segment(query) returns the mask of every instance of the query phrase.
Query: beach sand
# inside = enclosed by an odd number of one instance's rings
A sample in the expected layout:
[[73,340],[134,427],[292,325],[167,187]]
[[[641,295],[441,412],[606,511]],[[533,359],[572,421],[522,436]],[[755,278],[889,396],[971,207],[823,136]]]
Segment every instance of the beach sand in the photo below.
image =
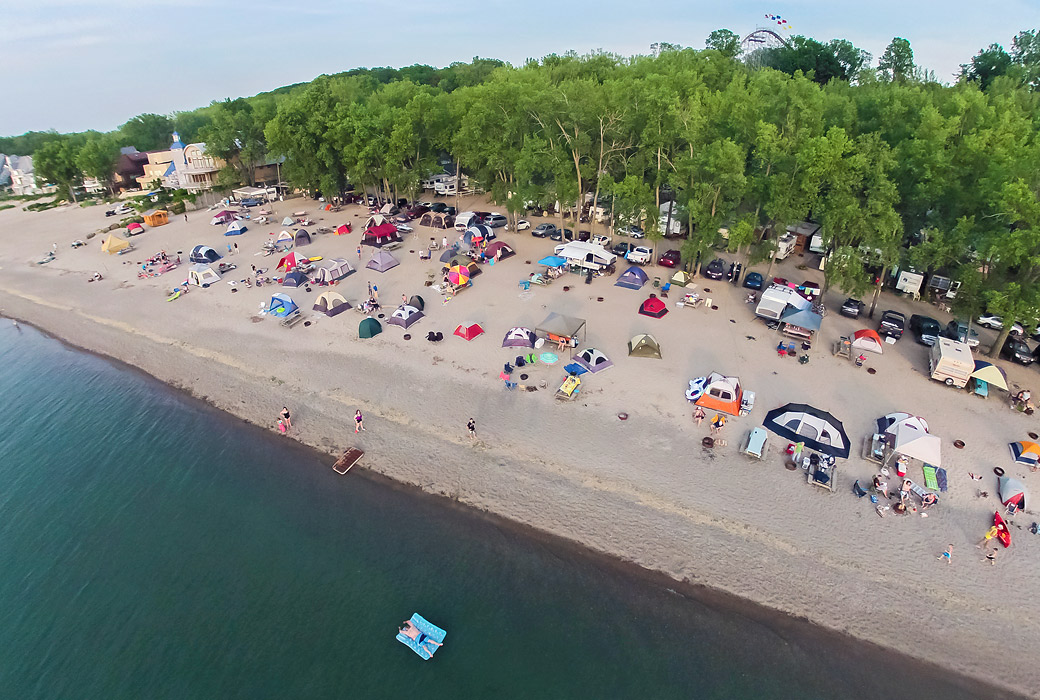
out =
[[[614,277],[585,282],[574,274],[526,292],[517,286],[556,243],[498,229],[518,255],[489,267],[448,304],[423,284],[431,273],[439,281],[440,262],[420,261],[416,252],[445,232],[419,227],[394,254],[403,264],[383,275],[361,267],[334,289],[356,303],[374,282],[388,317],[403,294],[424,296],[427,316],[407,331],[388,324],[376,339],[358,340],[359,314],[352,310],[330,319],[309,310],[322,289],[232,288],[225,281],[246,278],[250,264],[272,269],[279,257],[254,255],[279,226],[259,226],[229,239],[203,210],[132,238],[137,250],[121,257],[103,254],[100,234],[75,251],[68,244],[107,223],[103,207],[67,207],[35,215],[18,209],[0,212],[0,309],[84,348],[120,359],[244,419],[274,429],[283,404],[293,411],[292,437],[334,455],[352,445],[366,450],[360,466],[691,583],[707,585],[1019,692],[1040,697],[1040,671],[1033,660],[1040,645],[1040,602],[1036,595],[1040,539],[1025,530],[1036,516],[1022,513],[1012,523],[1013,547],[991,568],[976,547],[999,506],[993,467],[1000,466],[1037,491],[1040,476],[1012,463],[1006,444],[1038,429],[1038,420],[1010,410],[1000,391],[983,400],[927,379],[927,351],[908,335],[881,356],[867,355],[874,374],[830,354],[831,341],[875,322],[845,319],[833,311],[844,297],[836,292],[827,295],[829,312],[807,365],[776,357],[777,335],[755,320],[742,290],[719,281],[695,280],[719,310],[675,308],[676,289],[669,295],[670,313],[658,320],[635,313],[652,286],[636,291],[613,287]],[[878,517],[870,501],[852,496],[852,481],[869,482],[877,467],[859,457],[858,447],[877,417],[897,410],[923,415],[942,442],[951,488],[925,519],[918,515]],[[771,437],[771,452],[760,462],[739,454],[739,443],[770,409],[791,401],[811,404],[838,415],[858,449],[840,466],[834,493],[809,486],[802,471],[786,471],[780,452],[787,442]],[[602,349],[616,364],[602,374],[586,375],[577,401],[562,403],[552,397],[565,376],[561,365],[524,368],[536,392],[506,391],[497,375],[519,351],[499,347],[508,327],[534,326],[552,311],[587,319],[587,345]],[[683,394],[689,379],[714,371],[739,375],[743,386],[758,395],[752,415],[728,420],[722,447],[702,448],[709,425],[695,426]],[[241,251],[225,258],[240,267],[218,283],[167,303],[167,291],[186,277],[188,264],[159,278],[139,279],[140,262],[161,249],[184,258],[195,244],[209,244],[224,255],[229,241]],[[318,234],[303,254],[346,258],[357,265],[358,230],[368,216],[358,207],[322,214],[313,201],[294,199],[274,205],[275,220],[301,209],[327,227],[350,221],[356,232],[342,237]],[[276,290],[286,292],[303,308],[312,325],[287,328],[257,312]],[[662,360],[626,357],[626,341],[640,331],[654,334],[662,345]],[[945,324],[948,314],[884,294],[879,307],[933,315]],[[1036,369],[1002,363],[1014,385],[1033,388]],[[822,272],[797,270],[794,256],[775,272],[794,281],[822,279]],[[456,325],[480,322],[488,332],[469,343],[451,334]],[[355,436],[352,417],[361,408],[367,431]],[[58,258],[45,266],[35,264],[57,242]],[[667,280],[671,270],[648,265],[647,274]],[[430,329],[445,333],[441,344],[424,340]],[[952,566],[937,558],[953,542]],[[469,418],[476,419],[476,440],[466,433]],[[980,329],[984,347],[996,335]],[[919,465],[908,476],[921,482]],[[105,278],[88,284],[94,270]]]

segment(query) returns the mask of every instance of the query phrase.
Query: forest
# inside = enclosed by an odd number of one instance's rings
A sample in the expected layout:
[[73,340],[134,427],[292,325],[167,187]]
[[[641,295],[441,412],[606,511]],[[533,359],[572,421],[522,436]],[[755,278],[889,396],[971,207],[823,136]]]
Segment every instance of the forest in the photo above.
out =
[[969,58],[954,84],[944,84],[915,63],[910,43],[897,37],[877,60],[848,42],[794,37],[785,45],[743,61],[737,34],[717,29],[700,50],[663,44],[655,55],[623,57],[608,53],[550,55],[515,67],[488,58],[442,68],[356,69],[251,97],[217,102],[190,113],[136,116],[114,132],[63,135],[37,132],[0,140],[0,152],[33,151],[39,173],[70,189],[82,174],[108,179],[119,147],[132,144],[142,151],[165,147],[174,128],[229,164],[221,179],[229,186],[251,181],[253,169],[270,156],[286,156],[282,178],[294,186],[332,198],[350,187],[415,198],[424,177],[442,170],[445,163],[483,188],[514,218],[532,204],[569,209],[591,200],[610,208],[614,221],[642,223],[651,239],[660,239],[656,213],[661,202],[674,200],[686,232],[681,247],[684,263],[691,266],[722,247],[752,263],[770,260],[775,234],[809,217],[822,225],[827,249],[826,284],[859,296],[868,292],[896,267],[943,273],[963,283],[956,303],[967,316],[986,310],[1035,327],[1040,310],[1040,38],[1036,29],[1015,36],[1008,51],[996,44]]

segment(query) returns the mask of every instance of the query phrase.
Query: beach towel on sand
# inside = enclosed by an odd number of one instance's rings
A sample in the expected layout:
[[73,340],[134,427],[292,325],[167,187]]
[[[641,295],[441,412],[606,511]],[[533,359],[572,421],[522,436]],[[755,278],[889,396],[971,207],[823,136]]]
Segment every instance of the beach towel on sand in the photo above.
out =
[[943,468],[938,468],[936,471],[937,481],[939,486],[939,490],[945,493],[948,489],[948,479],[946,470]]
[[936,474],[936,467],[926,464],[923,467],[924,481],[927,488],[934,490],[939,490]]

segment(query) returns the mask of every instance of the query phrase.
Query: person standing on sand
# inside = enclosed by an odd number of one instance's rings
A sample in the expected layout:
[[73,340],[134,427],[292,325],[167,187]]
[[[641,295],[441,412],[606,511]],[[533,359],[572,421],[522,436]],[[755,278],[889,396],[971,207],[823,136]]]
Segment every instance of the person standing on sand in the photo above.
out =
[[950,543],[947,548],[937,559],[944,560],[948,564],[952,564],[952,553],[954,545]]
[[365,430],[363,423],[363,417],[362,413],[359,408],[355,414],[354,419],[356,424],[355,433]]
[[446,249],[447,249],[448,245],[448,240],[446,236],[442,238],[442,247]]
[[234,248],[234,253],[236,254],[238,253],[238,249],[237,242],[236,242],[233,244]]
[[291,416],[289,411],[287,407],[284,405],[280,415],[282,420],[284,420],[287,428],[292,428]]
[[185,212],[184,216],[184,220],[186,224],[188,221],[188,216]]
[[475,420],[472,418],[470,418],[467,424],[467,429],[470,437],[474,439],[476,438],[475,425]]
[[359,261],[361,260],[362,256],[362,249],[360,245],[357,248],[357,256]]

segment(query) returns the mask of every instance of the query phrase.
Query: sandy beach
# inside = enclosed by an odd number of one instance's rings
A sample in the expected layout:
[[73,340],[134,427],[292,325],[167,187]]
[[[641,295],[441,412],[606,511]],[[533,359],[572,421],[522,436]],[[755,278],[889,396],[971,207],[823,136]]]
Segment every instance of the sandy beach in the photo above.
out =
[[[68,207],[37,214],[16,209],[0,212],[0,308],[5,316],[23,319],[80,347],[117,358],[251,422],[273,429],[283,404],[292,410],[290,437],[334,455],[353,445],[365,450],[362,467],[688,582],[706,585],[1024,694],[1040,698],[1040,671],[1034,661],[1040,642],[1040,601],[1035,594],[1040,539],[1026,530],[1037,516],[1019,513],[1010,526],[1014,543],[990,566],[977,546],[999,506],[993,467],[1001,467],[1038,493],[1040,475],[1013,463],[1006,444],[1038,431],[1038,419],[1008,409],[1006,395],[995,391],[985,400],[927,379],[927,349],[907,336],[866,361],[874,374],[830,354],[831,341],[877,321],[844,319],[835,312],[845,295],[827,294],[828,314],[808,365],[775,354],[776,334],[754,319],[743,289],[701,278],[695,282],[719,309],[674,307],[660,320],[635,313],[651,291],[613,287],[614,276],[587,284],[575,274],[526,292],[517,285],[557,243],[497,229],[518,255],[482,270],[472,286],[446,303],[423,282],[439,278],[440,262],[419,260],[418,251],[445,232],[419,227],[394,254],[402,265],[382,274],[366,269],[355,253],[367,211],[357,207],[321,214],[310,200],[294,199],[274,205],[274,220],[303,209],[323,227],[350,222],[356,231],[346,236],[316,235],[306,255],[347,258],[360,269],[334,288],[354,303],[375,283],[387,317],[405,294],[424,296],[427,316],[407,331],[388,324],[375,339],[358,340],[359,313],[351,310],[330,319],[309,309],[322,290],[230,287],[255,265],[272,271],[279,257],[258,254],[281,226],[259,226],[231,239],[200,210],[132,238],[136,251],[116,257],[101,252],[102,235],[75,250],[70,243],[107,224],[103,207]],[[878,517],[870,500],[852,495],[852,481],[869,482],[877,466],[861,458],[858,447],[878,416],[900,410],[924,416],[941,440],[951,488],[927,514]],[[788,402],[809,403],[839,416],[857,449],[841,464],[834,493],[807,485],[804,473],[785,470],[778,437],[762,462],[740,455],[739,443],[769,410]],[[499,347],[510,326],[535,326],[551,311],[587,319],[587,342],[612,358],[615,367],[584,379],[578,401],[563,403],[552,396],[565,377],[562,364],[525,368],[535,392],[506,391],[498,373],[519,351]],[[758,395],[752,415],[730,419],[723,433],[726,446],[702,448],[709,424],[695,425],[683,393],[689,380],[713,371],[739,375],[744,388]],[[239,267],[218,283],[167,303],[168,290],[185,280],[188,264],[160,277],[139,279],[140,263],[160,250],[183,257],[197,244],[210,245]],[[275,291],[289,293],[312,323],[290,328],[257,313]],[[627,340],[642,331],[654,334],[663,348],[661,360],[627,357]],[[945,323],[950,315],[885,294],[878,307],[931,315]],[[1038,370],[1000,361],[1014,386],[1033,389]],[[795,255],[775,272],[793,281],[822,280],[822,272],[798,270]],[[470,343],[451,334],[457,324],[481,323],[487,332]],[[366,431],[357,436],[352,429],[355,409],[364,411]],[[34,264],[57,243],[58,258],[45,266]],[[652,264],[646,273],[667,279],[671,271]],[[949,566],[937,557],[952,542],[954,555]],[[440,344],[424,339],[431,329],[445,334]],[[468,419],[476,420],[476,439],[467,434]],[[983,348],[996,334],[980,329]],[[238,243],[238,255],[226,255],[228,242]],[[105,279],[87,283],[96,270]]]

